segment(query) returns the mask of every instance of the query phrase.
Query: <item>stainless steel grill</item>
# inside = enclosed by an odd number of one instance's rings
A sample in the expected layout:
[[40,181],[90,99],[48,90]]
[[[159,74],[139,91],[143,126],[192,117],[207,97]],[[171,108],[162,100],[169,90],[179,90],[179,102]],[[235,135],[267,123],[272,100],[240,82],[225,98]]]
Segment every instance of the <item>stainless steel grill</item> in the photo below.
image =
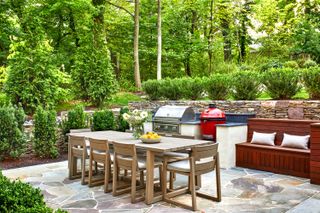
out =
[[190,121],[195,119],[195,114],[194,110],[190,107],[186,106],[173,106],[167,105],[159,108],[156,112],[153,118],[153,131],[160,132],[158,133],[173,134],[181,134],[181,123]]

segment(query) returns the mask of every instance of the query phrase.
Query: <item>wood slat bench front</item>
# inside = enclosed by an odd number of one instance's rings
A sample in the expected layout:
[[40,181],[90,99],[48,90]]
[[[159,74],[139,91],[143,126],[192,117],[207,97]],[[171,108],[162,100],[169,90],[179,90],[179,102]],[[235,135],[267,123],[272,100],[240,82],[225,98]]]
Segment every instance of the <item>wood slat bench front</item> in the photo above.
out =
[[[247,142],[236,144],[236,166],[260,170],[268,171],[276,173],[296,176],[301,177],[310,178],[310,150],[280,147],[284,133],[295,135],[311,135],[311,124],[314,123],[320,122],[316,120],[300,120],[278,119],[272,119],[252,118],[248,120],[248,133]],[[275,142],[276,146],[269,146],[250,143],[254,131],[264,133],[270,133],[277,132]],[[317,144],[312,144],[313,148],[317,147]],[[318,165],[315,160],[314,166]]]

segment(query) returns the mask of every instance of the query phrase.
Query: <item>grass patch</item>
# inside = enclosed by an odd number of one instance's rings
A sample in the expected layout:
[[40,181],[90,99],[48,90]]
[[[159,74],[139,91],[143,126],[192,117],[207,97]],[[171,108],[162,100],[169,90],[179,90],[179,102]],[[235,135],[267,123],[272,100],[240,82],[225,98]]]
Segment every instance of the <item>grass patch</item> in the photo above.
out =
[[111,100],[110,100],[105,104],[110,107],[118,107],[127,106],[129,102],[137,101],[141,101],[145,100],[143,99],[139,96],[135,94],[127,92],[120,92],[112,96]]

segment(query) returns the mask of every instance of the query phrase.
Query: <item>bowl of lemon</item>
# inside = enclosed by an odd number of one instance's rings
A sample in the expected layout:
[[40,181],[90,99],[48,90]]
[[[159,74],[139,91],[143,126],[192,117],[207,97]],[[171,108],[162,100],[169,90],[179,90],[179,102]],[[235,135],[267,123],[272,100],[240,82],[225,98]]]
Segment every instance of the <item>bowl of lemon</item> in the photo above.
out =
[[156,133],[152,132],[147,132],[147,133],[141,136],[140,139],[143,143],[159,143],[161,141],[161,137]]

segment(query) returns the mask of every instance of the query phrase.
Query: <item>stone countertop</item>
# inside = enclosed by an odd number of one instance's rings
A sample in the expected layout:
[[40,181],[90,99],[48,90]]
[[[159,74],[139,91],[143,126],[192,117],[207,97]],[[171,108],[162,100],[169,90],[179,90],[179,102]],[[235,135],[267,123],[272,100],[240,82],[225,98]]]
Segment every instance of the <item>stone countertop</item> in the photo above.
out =
[[193,125],[200,125],[200,120],[192,120],[188,121],[180,122],[180,124]]
[[232,127],[241,126],[245,126],[248,124],[246,123],[239,123],[231,122],[229,123],[222,124],[218,124],[215,126],[226,127]]

